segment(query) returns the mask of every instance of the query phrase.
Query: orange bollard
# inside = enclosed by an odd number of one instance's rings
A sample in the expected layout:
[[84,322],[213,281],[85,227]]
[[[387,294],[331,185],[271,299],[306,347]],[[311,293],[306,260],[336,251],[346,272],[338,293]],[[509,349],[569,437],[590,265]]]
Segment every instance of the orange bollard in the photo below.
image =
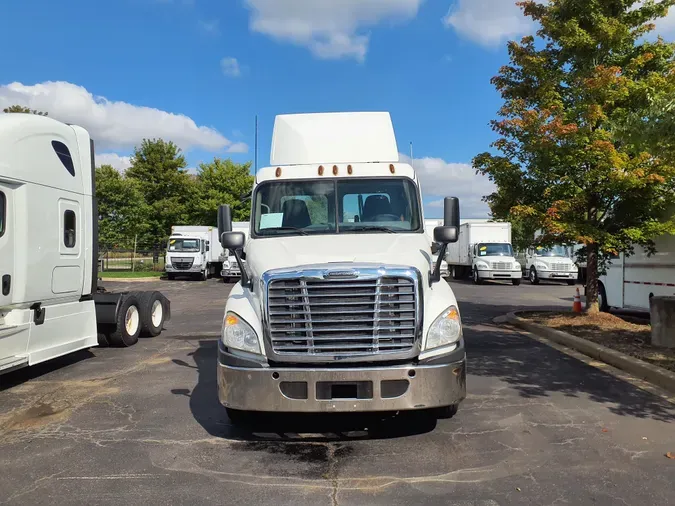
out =
[[573,308],[573,312],[577,313],[581,313],[582,312],[582,308],[580,295],[579,288],[576,288],[576,293],[574,297]]

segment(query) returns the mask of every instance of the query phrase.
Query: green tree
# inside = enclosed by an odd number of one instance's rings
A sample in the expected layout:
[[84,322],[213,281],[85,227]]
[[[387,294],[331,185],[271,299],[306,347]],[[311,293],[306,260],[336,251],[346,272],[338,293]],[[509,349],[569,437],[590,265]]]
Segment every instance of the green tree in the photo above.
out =
[[[644,36],[654,28],[652,21],[666,15],[674,0],[549,0],[546,4],[528,0],[520,3],[526,15],[539,23],[538,38],[530,36],[508,44],[510,61],[492,81],[504,100],[498,119],[491,124],[500,137],[493,145],[500,154],[482,153],[473,160],[474,167],[496,183],[497,191],[486,197],[496,218],[515,217],[545,232],[543,243],[584,243],[588,266],[587,309],[597,312],[598,276],[608,255],[621,251],[631,252],[635,243],[653,252],[655,236],[675,232],[675,218],[668,216],[666,210],[675,193],[675,170],[671,148],[674,139],[664,137],[668,130],[653,123],[664,110],[658,104],[665,98],[675,96],[675,46],[660,39],[648,41]],[[642,126],[651,127],[649,143],[637,134]]]
[[142,236],[147,230],[148,209],[144,201],[138,182],[134,179],[126,178],[110,165],[103,165],[96,169],[96,193],[99,221],[99,244],[108,247],[117,247],[128,248],[133,247],[135,237]]
[[250,217],[250,201],[244,198],[252,189],[254,178],[250,173],[251,163],[237,164],[228,159],[215,158],[212,162],[200,164],[192,191],[192,195],[188,205],[190,210],[190,218],[194,225],[205,225],[216,226],[218,207],[222,204],[230,204],[233,221],[247,221]]
[[35,110],[31,110],[30,108],[19,105],[13,105],[3,109],[3,113],[30,113],[43,116],[48,116],[48,113]]
[[148,245],[161,244],[169,237],[172,225],[187,224],[189,220],[187,204],[192,194],[193,181],[185,170],[186,161],[179,148],[173,143],[158,139],[149,140],[144,139],[140,148],[135,148],[130,167],[125,173],[126,178],[135,181],[138,186],[143,202],[149,207],[148,226],[147,231],[143,236],[143,242]]

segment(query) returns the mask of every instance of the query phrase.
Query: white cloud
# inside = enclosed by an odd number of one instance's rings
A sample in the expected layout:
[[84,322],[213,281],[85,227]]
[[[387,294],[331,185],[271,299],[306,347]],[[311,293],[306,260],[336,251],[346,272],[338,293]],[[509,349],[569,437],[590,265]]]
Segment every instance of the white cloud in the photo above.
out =
[[[447,27],[452,28],[462,37],[485,46],[496,46],[509,39],[514,39],[530,33],[534,34],[535,26],[531,18],[525,17],[521,9],[516,4],[516,0],[456,0],[447,15],[443,18],[443,22]],[[654,33],[666,36],[675,35],[675,8],[671,8],[667,16],[662,19],[656,20],[656,29]]]
[[532,32],[533,22],[524,16],[521,10],[516,4],[516,0],[457,0],[443,19],[445,25],[452,28],[462,37],[487,46],[495,46],[506,40],[521,36]]
[[26,106],[49,113],[49,117],[68,123],[80,125],[88,130],[99,149],[128,149],[140,144],[143,138],[161,138],[172,141],[186,151],[195,148],[211,152],[226,150],[234,144],[214,128],[198,125],[188,116],[168,112],[153,108],[135,105],[119,101],[115,102],[99,96],[95,96],[83,87],[66,82],[56,82],[49,81],[33,85],[26,85],[16,82],[0,86],[0,109],[15,104]]
[[241,70],[240,65],[237,59],[233,57],[224,57],[220,62],[221,69],[224,74],[229,77],[241,77]]
[[248,146],[246,143],[242,142],[238,142],[233,144],[228,148],[228,152],[233,153],[247,153],[248,151]]
[[[461,214],[463,218],[487,218],[490,210],[486,203],[482,202],[482,197],[491,194],[495,188],[488,178],[477,174],[470,164],[462,163],[450,163],[438,158],[427,157],[414,160],[414,168],[419,178],[424,198],[427,202],[426,206],[430,215],[438,216],[442,214],[437,210],[443,208],[443,197],[451,196],[460,198]],[[410,164],[411,160],[409,156],[400,153],[400,161]]]
[[327,59],[352,58],[363,62],[368,49],[369,33],[363,30],[386,20],[407,20],[415,17],[423,0],[245,0],[252,12],[250,26],[253,31],[268,35],[276,39],[307,47],[317,57]]
[[119,172],[123,172],[131,166],[131,156],[121,156],[115,153],[97,153],[95,157],[96,166],[106,165],[110,165],[114,168],[118,170]]
[[219,20],[215,19],[210,21],[200,20],[199,25],[204,32],[208,34],[215,35],[219,34],[220,32]]

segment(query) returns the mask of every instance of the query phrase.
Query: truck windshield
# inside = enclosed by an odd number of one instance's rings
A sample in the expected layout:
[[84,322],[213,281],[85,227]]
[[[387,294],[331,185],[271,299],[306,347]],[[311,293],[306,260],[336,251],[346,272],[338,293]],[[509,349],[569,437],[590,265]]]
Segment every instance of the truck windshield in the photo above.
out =
[[264,183],[257,188],[254,198],[254,231],[257,236],[326,234],[393,233],[417,232],[421,230],[418,191],[412,180],[401,178],[335,180],[286,181]]
[[506,256],[513,257],[513,250],[511,244],[505,243],[482,243],[477,245],[477,251],[479,257],[488,256]]
[[200,239],[183,239],[171,238],[169,242],[169,251],[174,252],[200,252]]
[[538,246],[535,250],[535,255],[542,257],[567,257],[568,255],[567,249],[563,246],[555,246],[551,248],[545,248]]

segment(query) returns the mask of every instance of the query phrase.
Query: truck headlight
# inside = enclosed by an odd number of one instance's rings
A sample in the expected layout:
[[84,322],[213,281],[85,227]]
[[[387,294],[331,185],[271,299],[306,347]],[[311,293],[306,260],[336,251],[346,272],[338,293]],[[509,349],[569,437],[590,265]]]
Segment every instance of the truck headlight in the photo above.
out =
[[535,265],[536,269],[541,270],[548,270],[548,266],[547,265],[543,263],[537,262]]
[[460,314],[455,306],[450,306],[436,319],[429,329],[426,343],[425,350],[429,350],[440,347],[449,345],[458,342],[462,335]]
[[241,317],[232,312],[227,312],[223,326],[222,340],[224,345],[229,348],[257,354],[261,354],[261,351],[257,335],[250,325],[245,322]]
[[483,262],[477,262],[476,264],[476,268],[479,270],[489,270],[489,267],[487,263]]

